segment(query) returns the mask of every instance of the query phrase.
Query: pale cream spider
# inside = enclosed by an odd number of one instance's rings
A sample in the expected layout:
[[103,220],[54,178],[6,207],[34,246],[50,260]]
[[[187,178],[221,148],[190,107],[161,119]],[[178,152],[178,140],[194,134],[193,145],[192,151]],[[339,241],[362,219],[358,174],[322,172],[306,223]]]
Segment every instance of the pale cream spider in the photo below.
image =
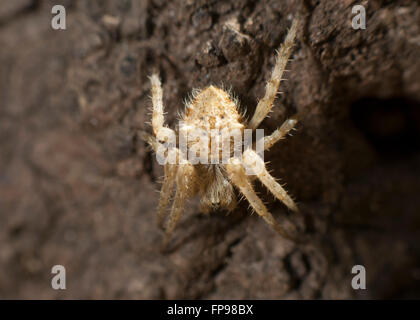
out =
[[[201,197],[200,207],[203,212],[208,212],[212,209],[219,208],[224,208],[231,212],[236,206],[236,199],[233,185],[237,188],[248,201],[254,210],[273,228],[283,236],[289,239],[293,237],[289,231],[280,226],[253,189],[252,182],[256,177],[266,186],[275,197],[281,201],[291,210],[298,212],[296,204],[283,188],[267,171],[263,161],[251,147],[244,150],[240,158],[231,156],[226,163],[208,164],[193,164],[188,160],[184,150],[172,145],[172,149],[176,155],[176,162],[164,164],[164,179],[160,194],[158,209],[158,222],[162,228],[166,209],[171,200],[175,182],[176,190],[165,231],[164,246],[166,244],[180,218],[184,205],[185,200],[199,193]],[[247,125],[239,113],[237,103],[227,92],[214,86],[210,86],[201,91],[194,92],[192,100],[186,103],[186,110],[183,116],[184,130],[178,129],[178,136],[197,129],[208,131],[217,128],[238,129],[243,132],[244,128],[255,130],[271,110],[286,66],[292,51],[299,20],[295,18],[284,42],[277,53],[276,62],[270,79],[267,83],[265,95],[259,102],[252,118]],[[164,113],[162,99],[162,89],[160,79],[156,73],[150,77],[152,89],[152,102],[153,106],[152,123],[154,136],[148,135],[144,137],[156,152],[162,144],[167,144],[167,140],[159,136],[176,135],[175,131],[164,125]],[[269,136],[264,137],[264,150],[268,149],[289,133],[297,123],[297,117],[292,117],[286,121]],[[261,165],[263,169],[253,176],[246,175],[245,166],[256,166]],[[187,148],[191,147],[188,141]],[[209,154],[210,159],[214,155]]]

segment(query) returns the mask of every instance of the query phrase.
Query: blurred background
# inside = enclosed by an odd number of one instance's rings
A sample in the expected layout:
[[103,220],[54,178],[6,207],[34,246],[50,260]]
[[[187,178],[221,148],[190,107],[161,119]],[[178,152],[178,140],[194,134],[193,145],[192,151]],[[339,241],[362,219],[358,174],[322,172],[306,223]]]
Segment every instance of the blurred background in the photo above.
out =
[[[0,298],[68,299],[72,298],[185,299],[341,299],[420,298],[420,53],[420,5],[418,1],[206,0],[66,0],[0,0]],[[156,224],[156,213],[162,169],[139,136],[139,130],[150,131],[150,87],[147,76],[157,69],[162,77],[167,123],[174,128],[177,123],[177,114],[191,90],[213,84],[231,87],[249,117],[264,92],[264,86],[273,65],[275,51],[282,43],[293,18],[299,12],[303,18],[291,63],[272,115],[261,124],[267,135],[290,116],[305,109],[307,113],[294,134],[271,149],[265,156],[273,175],[281,179],[298,203],[301,213],[294,215],[256,183],[256,188],[277,220],[296,225],[311,241],[300,246],[281,238],[250,210],[244,200],[231,215],[223,211],[200,215],[196,201],[189,203],[172,239],[170,250],[164,254],[160,250],[162,235]],[[366,6],[366,30],[354,30],[351,25],[352,7],[358,3]],[[66,270],[66,291],[51,288],[51,267],[62,264]],[[354,290],[351,285],[353,265],[363,265],[366,270],[367,290]],[[66,30],[53,30],[51,9],[56,3],[66,7]]]

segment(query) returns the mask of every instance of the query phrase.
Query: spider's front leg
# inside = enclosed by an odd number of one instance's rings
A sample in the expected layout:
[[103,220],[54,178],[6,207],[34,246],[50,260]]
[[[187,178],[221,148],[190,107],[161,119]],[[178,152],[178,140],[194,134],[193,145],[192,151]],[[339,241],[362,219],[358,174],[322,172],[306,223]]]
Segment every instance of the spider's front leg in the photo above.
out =
[[193,196],[197,191],[197,175],[195,167],[191,163],[186,160],[183,160],[177,165],[178,169],[176,173],[176,186],[177,184],[176,193],[173,202],[166,229],[163,244],[165,248],[171,235],[174,230],[183,210],[185,200]]
[[283,122],[283,124],[278,128],[270,135],[263,138],[264,140],[264,150],[268,150],[270,148],[280,140],[282,139],[294,128],[298,121],[298,117],[293,117]]
[[163,91],[159,77],[157,74],[153,74],[150,78],[151,84],[153,112],[152,113],[152,125],[153,131],[158,140],[166,142],[164,138],[170,136],[175,136],[175,132],[171,129],[165,126],[164,123],[163,95]]
[[262,201],[258,196],[254,190],[249,179],[241,162],[238,158],[231,158],[226,165],[228,176],[231,181],[240,191],[259,215],[274,229],[282,236],[291,240],[295,240],[295,237],[291,234],[290,230],[286,230],[280,226],[273,216],[269,213],[266,207]]
[[280,83],[281,82],[283,73],[289,60],[290,55],[291,55],[295,37],[296,37],[297,28],[299,23],[299,19],[297,17],[293,22],[284,42],[280,48],[277,54],[275,66],[272,72],[271,79],[267,82],[265,95],[259,102],[257,106],[254,114],[251,120],[248,125],[248,128],[252,129],[256,129],[263,120],[265,118],[272,108],[274,100],[277,94]]

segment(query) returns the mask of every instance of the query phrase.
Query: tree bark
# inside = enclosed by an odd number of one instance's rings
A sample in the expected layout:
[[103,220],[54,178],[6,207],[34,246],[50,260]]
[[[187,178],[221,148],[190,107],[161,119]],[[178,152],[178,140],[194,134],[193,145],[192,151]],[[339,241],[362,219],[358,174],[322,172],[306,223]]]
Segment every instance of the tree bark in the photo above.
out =
[[[0,150],[0,298],[100,298],[255,299],[420,298],[420,198],[417,193],[420,188],[420,4],[416,1],[354,1],[202,0],[198,1],[126,0],[17,1],[0,9]],[[274,177],[280,178],[299,205],[300,214],[294,214],[257,184],[261,196],[277,220],[295,224],[309,242],[296,244],[280,237],[248,209],[244,200],[229,216],[224,211],[201,215],[196,201],[190,201],[172,239],[170,252],[160,252],[162,234],[155,223],[162,168],[140,137],[140,130],[151,131],[149,74],[157,70],[162,78],[166,121],[173,129],[177,123],[177,112],[183,110],[183,101],[193,89],[214,84],[232,88],[249,118],[252,114],[273,66],[276,51],[282,43],[293,18],[298,14],[302,17],[293,57],[270,118],[265,119],[261,126],[268,135],[288,117],[296,113],[305,113],[294,134],[270,149],[264,156]],[[51,29],[51,6],[59,2],[67,8],[67,30]],[[51,268],[55,265],[66,266],[67,290],[51,290]],[[355,31],[351,25],[354,4],[366,5],[367,29]],[[353,265],[362,265],[366,268],[367,290],[354,290],[351,285]]]

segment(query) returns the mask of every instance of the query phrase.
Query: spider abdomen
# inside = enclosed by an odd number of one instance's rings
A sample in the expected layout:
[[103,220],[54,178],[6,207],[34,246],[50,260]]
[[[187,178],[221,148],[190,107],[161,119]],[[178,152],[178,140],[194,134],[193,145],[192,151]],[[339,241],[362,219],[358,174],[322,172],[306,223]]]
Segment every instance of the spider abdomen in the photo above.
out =
[[206,213],[217,208],[223,208],[229,211],[233,210],[236,205],[236,198],[233,187],[227,177],[226,171],[223,165],[200,165],[197,171],[201,181],[200,188],[201,202],[200,200],[201,207],[201,211]]

